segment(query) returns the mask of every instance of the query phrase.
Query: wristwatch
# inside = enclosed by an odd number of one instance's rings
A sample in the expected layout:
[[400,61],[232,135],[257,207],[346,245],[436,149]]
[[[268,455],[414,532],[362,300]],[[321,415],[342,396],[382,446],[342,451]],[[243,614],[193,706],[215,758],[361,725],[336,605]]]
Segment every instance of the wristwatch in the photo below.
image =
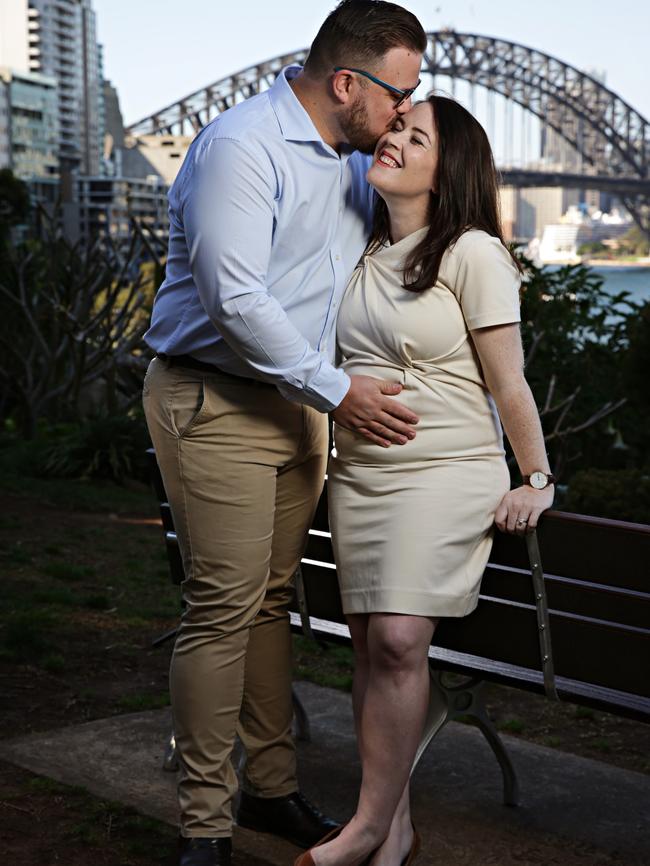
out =
[[542,490],[551,484],[554,484],[556,480],[553,474],[540,471],[535,471],[528,475],[522,475],[523,483],[528,485],[538,490]]

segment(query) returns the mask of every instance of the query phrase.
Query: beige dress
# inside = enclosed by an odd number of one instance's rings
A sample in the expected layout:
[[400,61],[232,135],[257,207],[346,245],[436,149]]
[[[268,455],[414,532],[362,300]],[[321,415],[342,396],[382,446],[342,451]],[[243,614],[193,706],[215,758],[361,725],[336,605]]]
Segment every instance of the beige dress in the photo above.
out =
[[328,486],[331,528],[344,611],[350,613],[388,612],[432,616],[465,616],[477,606],[481,578],[490,553],[495,509],[509,487],[500,421],[485,383],[470,333],[472,329],[519,321],[519,274],[499,240],[479,230],[469,230],[444,254],[436,286],[416,294],[402,287],[403,259],[426,232],[424,228],[392,245],[364,257],[351,278],[340,309],[337,334],[342,366],[348,374],[362,374],[401,383],[404,387],[398,399],[420,416],[415,441],[385,449],[341,427],[335,427],[335,446],[330,463]]

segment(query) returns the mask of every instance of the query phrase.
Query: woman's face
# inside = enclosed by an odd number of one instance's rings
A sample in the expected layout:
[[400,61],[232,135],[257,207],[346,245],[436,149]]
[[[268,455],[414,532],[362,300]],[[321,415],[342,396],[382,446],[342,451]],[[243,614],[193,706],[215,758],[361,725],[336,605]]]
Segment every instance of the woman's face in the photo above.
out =
[[421,102],[403,115],[396,117],[390,130],[380,138],[375,150],[373,162],[367,174],[368,182],[384,197],[421,197],[435,190],[438,159],[438,143],[431,105],[427,102]]

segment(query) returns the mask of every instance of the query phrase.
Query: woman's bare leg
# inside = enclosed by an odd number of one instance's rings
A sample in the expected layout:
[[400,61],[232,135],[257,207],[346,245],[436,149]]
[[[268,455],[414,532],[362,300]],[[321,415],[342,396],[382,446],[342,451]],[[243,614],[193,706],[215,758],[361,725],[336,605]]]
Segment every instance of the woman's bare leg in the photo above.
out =
[[364,641],[363,623],[350,624],[361,662],[354,698],[363,774],[360,794],[356,814],[337,839],[315,850],[313,856],[316,866],[358,866],[371,851],[381,847],[373,860],[375,866],[394,863],[394,853],[410,847],[412,834],[408,794],[408,780],[413,760],[420,740],[428,706],[429,684],[427,653],[435,624],[431,618],[394,614],[371,614],[368,620]]

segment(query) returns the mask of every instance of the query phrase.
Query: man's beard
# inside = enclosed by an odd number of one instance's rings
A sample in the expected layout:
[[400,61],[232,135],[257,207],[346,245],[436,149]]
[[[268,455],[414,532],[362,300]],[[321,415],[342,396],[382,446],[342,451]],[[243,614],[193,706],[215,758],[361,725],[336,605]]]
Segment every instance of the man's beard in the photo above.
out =
[[368,112],[363,98],[360,94],[357,99],[350,107],[347,113],[343,114],[340,121],[341,129],[350,145],[355,149],[363,153],[373,154],[378,140],[378,135],[373,135],[369,128]]

